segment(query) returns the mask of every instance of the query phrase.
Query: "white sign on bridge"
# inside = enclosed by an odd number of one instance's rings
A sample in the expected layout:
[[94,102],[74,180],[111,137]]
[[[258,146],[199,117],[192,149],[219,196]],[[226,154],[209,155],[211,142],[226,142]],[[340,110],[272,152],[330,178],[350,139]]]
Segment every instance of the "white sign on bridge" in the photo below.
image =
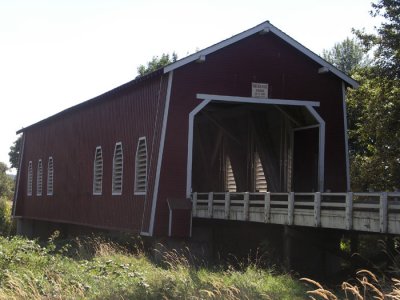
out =
[[262,98],[267,99],[268,97],[268,84],[266,83],[254,83],[253,81],[252,86],[252,97],[255,98]]

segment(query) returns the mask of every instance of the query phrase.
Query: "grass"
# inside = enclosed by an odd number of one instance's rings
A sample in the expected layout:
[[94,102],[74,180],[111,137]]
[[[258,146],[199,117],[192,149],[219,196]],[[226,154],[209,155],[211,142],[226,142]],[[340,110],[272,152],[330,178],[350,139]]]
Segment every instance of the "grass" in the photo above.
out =
[[[68,243],[59,241],[55,233],[45,245],[36,241],[10,235],[15,229],[10,217],[11,206],[9,201],[0,198],[0,299],[194,299],[324,299],[328,300],[341,299],[355,299],[359,300],[376,299],[400,299],[400,252],[397,247],[394,253],[386,253],[392,262],[389,272],[391,277],[378,279],[374,274],[366,270],[359,270],[354,279],[342,283],[339,291],[332,292],[317,282],[310,279],[297,280],[289,275],[284,275],[259,267],[257,260],[240,265],[236,268],[232,266],[211,268],[195,266],[189,252],[184,255],[175,251],[162,251],[161,260],[157,265],[145,254],[141,247],[128,249],[109,240],[98,238],[84,238],[72,240]],[[137,243],[130,243],[125,246],[139,245]],[[309,291],[301,281],[309,285]]]
[[129,253],[117,245],[100,239],[76,240],[71,245],[65,244],[61,247],[57,247],[53,239],[43,247],[37,242],[19,237],[5,238],[0,236],[0,299],[105,299],[267,299],[302,299],[306,297],[304,286],[288,275],[278,275],[253,265],[248,266],[240,271],[229,267],[214,270],[207,268],[197,268],[191,265],[185,257],[173,252],[166,252],[162,266],[151,261],[143,252]]

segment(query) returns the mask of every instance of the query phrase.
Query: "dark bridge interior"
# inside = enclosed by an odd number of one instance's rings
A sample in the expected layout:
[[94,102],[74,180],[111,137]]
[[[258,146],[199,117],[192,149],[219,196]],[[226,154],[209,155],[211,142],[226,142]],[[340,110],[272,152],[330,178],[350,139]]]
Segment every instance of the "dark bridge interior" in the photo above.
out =
[[[300,191],[302,190],[317,191],[318,133],[318,128],[303,130],[294,129],[317,124],[315,120],[309,113],[306,108],[301,106],[227,103],[211,103],[195,116],[194,127],[192,191],[201,192],[262,192],[266,191],[275,192]],[[296,184],[297,179],[302,185]],[[304,150],[306,154],[301,154]]]

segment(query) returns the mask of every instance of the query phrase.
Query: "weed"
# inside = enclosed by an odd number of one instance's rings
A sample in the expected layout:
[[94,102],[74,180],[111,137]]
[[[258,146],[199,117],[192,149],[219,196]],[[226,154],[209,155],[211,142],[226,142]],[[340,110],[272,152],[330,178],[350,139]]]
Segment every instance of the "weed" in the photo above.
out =
[[5,238],[0,236],[0,299],[138,299],[226,299],[230,300],[245,299],[303,299],[305,291],[301,284],[287,275],[277,275],[253,265],[239,269],[232,267],[210,269],[202,265],[194,265],[195,258],[190,256],[190,252],[187,248],[183,252],[163,250],[163,265],[153,263],[142,251],[129,252],[125,247],[106,239],[97,237],[79,238],[67,241],[61,241],[55,232],[46,244],[41,245],[37,242],[19,237]]

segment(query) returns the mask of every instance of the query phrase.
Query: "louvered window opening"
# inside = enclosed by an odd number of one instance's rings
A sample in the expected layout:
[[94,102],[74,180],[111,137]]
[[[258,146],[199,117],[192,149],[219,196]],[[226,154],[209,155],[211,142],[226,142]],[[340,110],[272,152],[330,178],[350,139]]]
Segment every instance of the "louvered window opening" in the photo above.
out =
[[229,192],[235,192],[237,191],[237,187],[236,182],[233,171],[231,161],[229,157],[226,157],[225,171],[226,177],[226,191]]
[[147,152],[146,139],[144,138],[140,138],[138,143],[136,155],[135,166],[135,193],[138,194],[142,194],[146,193],[147,181]]
[[38,162],[37,173],[37,178],[36,195],[38,196],[42,196],[42,192],[43,176],[42,160],[40,158]]
[[93,184],[93,194],[96,195],[101,195],[102,193],[102,189],[103,169],[103,164],[102,147],[98,146],[95,151],[94,163]]
[[32,196],[32,192],[33,178],[32,161],[29,161],[28,170],[27,187],[27,194],[28,196]]
[[115,195],[120,195],[122,194],[123,172],[123,152],[122,145],[120,142],[115,145],[115,147],[113,161],[112,185],[112,194]]
[[54,167],[53,158],[51,157],[50,156],[48,160],[47,177],[47,195],[53,195],[53,191],[54,173]]
[[267,192],[267,183],[261,160],[258,153],[256,151],[255,156],[255,163],[254,161],[255,169],[255,191],[258,192]]

